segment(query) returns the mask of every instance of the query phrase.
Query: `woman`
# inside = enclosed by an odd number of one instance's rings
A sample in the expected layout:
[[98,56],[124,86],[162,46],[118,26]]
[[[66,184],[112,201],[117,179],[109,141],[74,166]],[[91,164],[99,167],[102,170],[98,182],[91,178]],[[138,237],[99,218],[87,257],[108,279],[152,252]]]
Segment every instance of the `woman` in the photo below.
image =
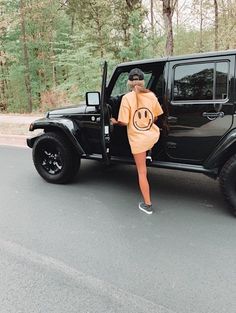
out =
[[131,90],[130,92],[123,96],[119,112],[118,120],[111,119],[112,123],[124,126],[127,126],[127,133],[131,149],[137,169],[140,189],[143,197],[143,202],[139,202],[139,209],[148,214],[152,214],[153,212],[152,204],[150,194],[150,189],[147,174],[146,157],[147,153],[159,139],[160,134],[158,126],[154,124],[154,123],[159,115],[163,114],[162,109],[154,93],[146,89],[145,90],[144,73],[138,68],[130,70],[128,81],[128,85]]

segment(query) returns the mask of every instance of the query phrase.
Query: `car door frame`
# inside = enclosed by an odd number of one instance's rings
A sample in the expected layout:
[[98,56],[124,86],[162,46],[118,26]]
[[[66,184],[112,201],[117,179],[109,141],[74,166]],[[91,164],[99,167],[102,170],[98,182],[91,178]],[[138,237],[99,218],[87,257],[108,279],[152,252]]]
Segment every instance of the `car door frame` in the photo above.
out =
[[106,86],[107,80],[107,72],[108,66],[107,61],[104,61],[102,78],[100,108],[100,127],[101,127],[100,131],[100,135],[102,150],[102,157],[105,164],[109,164],[110,162],[110,133],[111,131],[110,116],[108,108],[107,99],[107,94],[106,96],[107,90]]

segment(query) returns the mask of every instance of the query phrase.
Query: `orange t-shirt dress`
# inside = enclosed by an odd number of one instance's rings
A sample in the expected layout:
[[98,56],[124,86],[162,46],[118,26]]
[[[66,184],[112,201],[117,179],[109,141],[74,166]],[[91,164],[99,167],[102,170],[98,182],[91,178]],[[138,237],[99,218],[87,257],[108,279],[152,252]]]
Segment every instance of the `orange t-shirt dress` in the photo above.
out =
[[154,93],[150,92],[137,92],[131,91],[122,97],[121,105],[119,111],[118,121],[127,124],[127,133],[132,154],[136,154],[150,150],[153,146],[159,139],[160,133],[158,126],[154,122],[155,118],[164,113]]

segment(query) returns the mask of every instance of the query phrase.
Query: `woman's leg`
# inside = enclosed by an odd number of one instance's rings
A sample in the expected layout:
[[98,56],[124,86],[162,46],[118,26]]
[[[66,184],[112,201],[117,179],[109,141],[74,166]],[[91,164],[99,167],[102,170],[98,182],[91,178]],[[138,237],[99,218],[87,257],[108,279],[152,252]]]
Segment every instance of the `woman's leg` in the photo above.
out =
[[146,155],[146,152],[141,152],[143,153],[135,154],[134,155],[133,154],[136,165],[138,173],[139,185],[141,191],[145,204],[151,205],[150,193],[150,189],[149,184],[147,177]]

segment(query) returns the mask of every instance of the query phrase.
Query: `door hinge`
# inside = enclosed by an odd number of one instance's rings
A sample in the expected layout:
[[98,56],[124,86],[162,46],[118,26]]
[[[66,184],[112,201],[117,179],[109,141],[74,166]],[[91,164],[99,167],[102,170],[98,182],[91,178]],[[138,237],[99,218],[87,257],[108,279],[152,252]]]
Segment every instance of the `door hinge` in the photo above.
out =
[[167,148],[170,149],[176,149],[177,144],[174,142],[167,142],[166,145]]

